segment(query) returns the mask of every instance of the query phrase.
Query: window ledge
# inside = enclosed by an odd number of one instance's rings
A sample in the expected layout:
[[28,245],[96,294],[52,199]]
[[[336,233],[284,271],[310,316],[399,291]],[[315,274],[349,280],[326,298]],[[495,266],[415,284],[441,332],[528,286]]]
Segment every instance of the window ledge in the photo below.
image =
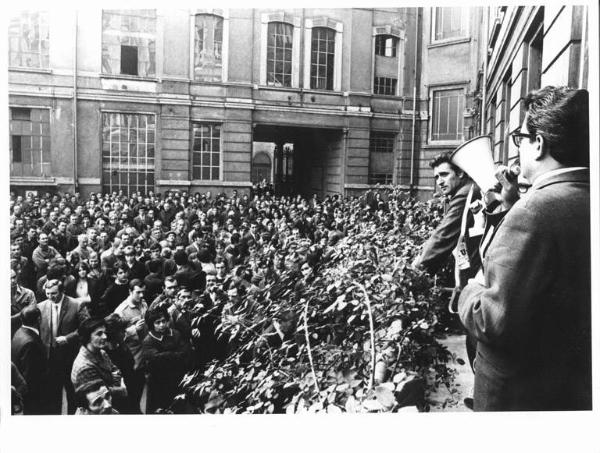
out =
[[467,43],[471,41],[471,37],[465,37],[461,38],[455,38],[444,40],[435,41],[431,42],[428,46],[428,48],[432,48],[441,47],[445,46],[458,44]]
[[191,181],[191,185],[200,186],[211,186],[234,187],[252,187],[252,182],[248,181],[242,181],[238,182],[234,181],[210,180],[201,180],[193,179]]
[[394,94],[395,95],[386,95],[382,94],[372,93],[372,95],[373,99],[377,99],[380,98],[385,99],[396,98],[395,101],[398,98],[402,98],[402,96]]
[[423,144],[420,146],[424,149],[433,149],[442,148],[457,147],[461,145],[461,144],[465,142],[461,140],[457,141],[442,141],[430,142],[427,144]]
[[109,79],[115,79],[135,81],[158,82],[158,78],[154,77],[145,77],[129,75],[115,74],[105,74],[103,73],[99,75],[100,78]]
[[37,186],[53,186],[57,185],[56,178],[52,177],[33,177],[15,176],[11,176],[10,181],[10,185]]
[[52,69],[46,68],[37,68],[25,67],[13,66],[8,68],[10,73],[11,72],[26,72],[35,73],[52,74]]

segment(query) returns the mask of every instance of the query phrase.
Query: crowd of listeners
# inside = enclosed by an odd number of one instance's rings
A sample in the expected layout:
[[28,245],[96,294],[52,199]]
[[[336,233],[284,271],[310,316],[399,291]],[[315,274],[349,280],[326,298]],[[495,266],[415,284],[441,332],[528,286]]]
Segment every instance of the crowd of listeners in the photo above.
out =
[[[28,414],[64,414],[64,394],[67,413],[151,413],[168,410],[183,375],[191,369],[201,369],[211,361],[228,355],[228,344],[214,331],[224,317],[235,316],[247,293],[276,281],[285,272],[297,276],[298,286],[307,281],[334,244],[364,217],[383,222],[396,222],[380,194],[362,198],[274,196],[271,187],[262,183],[247,194],[224,194],[173,192],[124,195],[92,193],[85,199],[78,194],[10,196],[11,315],[13,382],[13,412]],[[281,342],[287,334],[276,321],[270,331],[271,342]],[[213,316],[200,316],[210,311]]]

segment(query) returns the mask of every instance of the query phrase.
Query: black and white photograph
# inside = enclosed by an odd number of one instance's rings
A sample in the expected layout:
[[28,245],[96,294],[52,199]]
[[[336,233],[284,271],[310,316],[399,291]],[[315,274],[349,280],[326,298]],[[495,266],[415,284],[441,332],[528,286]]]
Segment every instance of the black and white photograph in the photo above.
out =
[[599,451],[593,435],[599,416],[598,327],[598,131],[598,5],[592,2],[519,4],[441,2],[421,5],[387,1],[380,4],[280,4],[136,3],[10,5],[5,11],[5,109],[4,220],[4,295],[10,294],[10,315],[3,309],[0,424],[5,451],[138,449],[162,451],[207,446],[226,451],[356,451],[409,448],[431,451],[565,451]]

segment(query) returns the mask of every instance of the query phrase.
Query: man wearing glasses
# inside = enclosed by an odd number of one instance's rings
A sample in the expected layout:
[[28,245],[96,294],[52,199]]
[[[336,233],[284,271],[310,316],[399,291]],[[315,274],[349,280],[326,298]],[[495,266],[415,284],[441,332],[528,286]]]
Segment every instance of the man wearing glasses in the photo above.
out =
[[[549,86],[528,94],[525,100],[526,115],[520,129],[512,133],[514,144],[518,147],[522,174],[532,186],[512,207],[494,230],[493,237],[483,245],[483,269],[464,289],[459,300],[459,315],[467,330],[478,340],[475,368],[474,409],[478,411],[537,410],[591,410],[591,325],[589,160],[588,91]],[[502,193],[517,193],[514,189]]]

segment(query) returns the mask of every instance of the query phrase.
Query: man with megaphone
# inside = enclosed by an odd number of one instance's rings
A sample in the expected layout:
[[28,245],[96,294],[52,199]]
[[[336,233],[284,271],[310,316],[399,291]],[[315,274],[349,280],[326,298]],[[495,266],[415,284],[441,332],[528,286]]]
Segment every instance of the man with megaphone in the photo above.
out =
[[[503,208],[510,208],[485,235],[480,248],[483,258],[482,270],[463,289],[458,302],[459,315],[469,334],[478,340],[475,363],[474,410],[479,411],[537,410],[591,410],[591,303],[588,92],[583,90],[549,86],[528,94],[524,102],[526,114],[521,127],[510,134],[518,149],[522,176],[532,184],[529,190],[517,200],[516,180],[503,168],[495,174],[503,189],[494,188],[493,171],[473,177],[481,188],[487,203],[501,202]],[[459,147],[452,161],[464,170],[478,153],[461,153]]]
[[[445,152],[437,156],[430,162],[430,166],[433,170],[436,183],[445,199],[444,215],[440,223],[424,245],[420,253],[412,263],[413,267],[423,269],[433,275],[449,262],[450,256],[454,257],[454,270],[455,284],[449,304],[450,311],[456,314],[456,302],[462,288],[468,280],[476,275],[482,265],[478,248],[484,229],[484,220],[481,208],[470,209],[481,201],[480,190],[466,171],[453,162],[452,153]],[[476,342],[474,338],[467,336],[466,341],[466,348],[469,361],[472,367],[475,356]]]

